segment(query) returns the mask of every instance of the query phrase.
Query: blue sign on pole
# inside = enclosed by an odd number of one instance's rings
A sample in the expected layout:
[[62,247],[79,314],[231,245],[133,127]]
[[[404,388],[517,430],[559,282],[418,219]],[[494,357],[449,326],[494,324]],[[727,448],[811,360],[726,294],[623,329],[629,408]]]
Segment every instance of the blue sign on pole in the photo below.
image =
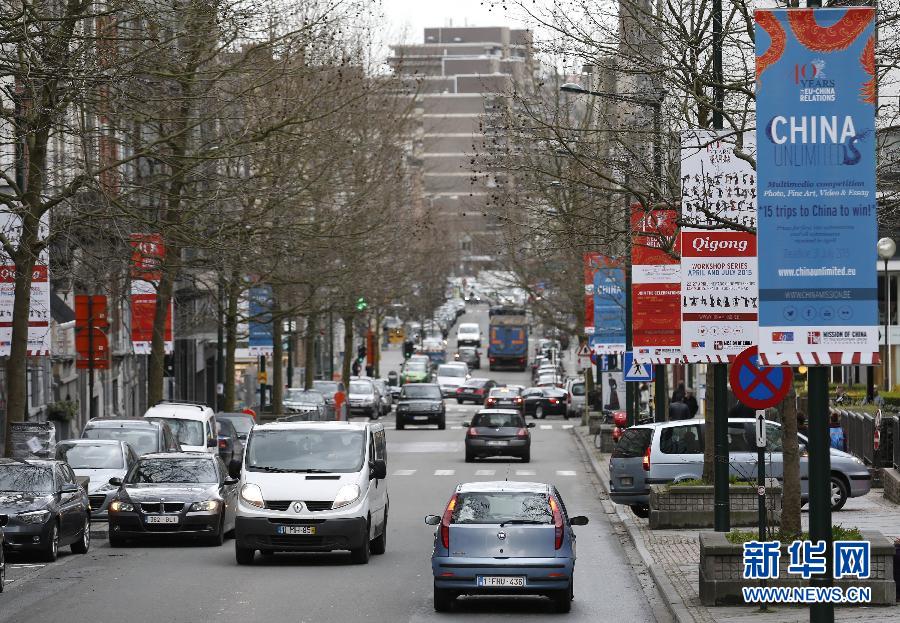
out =
[[590,346],[595,353],[614,354],[624,352],[625,342],[625,274],[623,268],[607,265],[596,269],[594,276],[594,332],[589,339]]
[[272,295],[271,286],[265,285],[250,287],[249,294],[249,334],[248,343],[250,356],[263,356],[273,353],[274,347],[271,307],[272,303]]
[[629,351],[624,354],[623,368],[625,381],[638,382],[651,382],[655,380],[653,364],[640,363],[634,362],[634,353]]
[[828,365],[872,362],[878,354],[876,246],[875,110],[877,99],[875,84],[875,10],[868,8],[756,11],[757,95],[757,172],[759,267],[759,355],[764,365],[786,364]]

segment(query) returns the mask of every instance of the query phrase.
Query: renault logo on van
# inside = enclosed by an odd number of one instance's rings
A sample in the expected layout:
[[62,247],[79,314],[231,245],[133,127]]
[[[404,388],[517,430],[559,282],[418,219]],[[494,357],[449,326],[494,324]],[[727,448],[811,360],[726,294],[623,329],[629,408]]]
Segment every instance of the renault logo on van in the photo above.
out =
[[294,507],[294,511],[298,513],[302,512],[303,508],[303,503],[301,502],[295,502],[293,506]]
[[497,538],[500,540],[505,540],[507,535],[506,534],[504,531],[501,531],[497,533]]

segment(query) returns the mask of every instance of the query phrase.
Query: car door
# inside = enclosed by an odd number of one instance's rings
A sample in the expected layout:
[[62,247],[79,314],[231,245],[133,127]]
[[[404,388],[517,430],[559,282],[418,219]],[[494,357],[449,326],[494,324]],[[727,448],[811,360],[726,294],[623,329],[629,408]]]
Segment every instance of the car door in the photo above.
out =
[[[385,503],[385,492],[386,488],[384,483],[378,479],[370,478],[370,507],[372,515],[373,530],[372,534],[375,535],[374,525],[380,525],[384,523]],[[377,458],[376,446],[374,437],[376,433],[371,430],[369,434],[368,457],[369,457],[368,464],[371,465]]]
[[221,459],[217,457],[216,462],[219,478],[219,486],[220,494],[224,502],[223,519],[223,528],[227,532],[235,528],[235,511],[237,503],[237,493],[236,495],[237,483],[229,484],[225,482],[231,479],[225,465]]
[[65,465],[58,465],[55,471],[54,482],[59,495],[59,511],[60,541],[62,545],[71,541],[80,529],[83,522],[82,516],[83,512],[81,501],[80,486],[78,492],[62,492],[63,485],[76,485],[74,475]]
[[524,391],[522,395],[523,399],[523,413],[526,415],[534,415],[538,404],[539,404],[543,398],[543,394],[542,390],[535,388]]
[[756,480],[757,456],[755,444],[755,433],[752,423],[729,421],[728,426],[729,454],[729,474],[743,480]]
[[650,473],[647,478],[648,484],[656,484],[702,477],[703,463],[703,451],[702,432],[699,424],[685,424],[681,425],[662,427],[659,431],[658,454],[651,455],[650,466]]

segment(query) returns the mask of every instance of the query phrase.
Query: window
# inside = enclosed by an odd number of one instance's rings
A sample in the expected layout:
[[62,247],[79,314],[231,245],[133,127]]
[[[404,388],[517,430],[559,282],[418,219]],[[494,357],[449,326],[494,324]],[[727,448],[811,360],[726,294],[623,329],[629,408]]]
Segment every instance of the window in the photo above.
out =
[[770,423],[766,423],[766,450],[769,452],[783,452],[783,432],[780,426]]
[[739,423],[728,423],[729,452],[755,452],[755,435],[751,437],[749,435],[753,435],[752,424],[749,428],[743,424]]
[[127,482],[131,484],[146,483],[218,483],[218,475],[215,465],[211,459],[145,459],[140,461],[127,477]]
[[471,427],[498,428],[505,428],[515,427],[524,428],[525,424],[522,418],[517,414],[493,413],[482,413],[475,416],[471,423]]
[[65,461],[72,467],[78,469],[121,469],[123,465],[122,452],[119,445],[105,444],[93,444],[62,442],[56,446],[56,458]]
[[364,432],[356,430],[321,430],[317,429],[267,430],[261,431],[257,429],[251,434],[246,453],[246,468],[252,471],[293,472],[315,472],[319,471],[348,473],[358,471],[362,465],[366,450]]
[[660,439],[660,449],[663,454],[703,454],[703,448],[700,442],[700,433],[698,425],[690,425],[688,426],[678,426],[665,428],[661,430]]
[[553,523],[548,494],[533,492],[470,492],[459,494],[451,520],[455,524],[492,524],[504,522],[546,524]]
[[630,428],[625,430],[614,450],[612,456],[614,458],[634,458],[643,456],[650,444],[652,438],[653,430],[648,428]]

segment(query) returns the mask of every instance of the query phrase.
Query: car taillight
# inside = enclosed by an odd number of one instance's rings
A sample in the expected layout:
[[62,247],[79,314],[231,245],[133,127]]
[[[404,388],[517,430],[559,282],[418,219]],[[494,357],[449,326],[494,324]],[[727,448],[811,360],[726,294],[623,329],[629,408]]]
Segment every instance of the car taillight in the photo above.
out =
[[496,401],[495,399],[491,398],[487,398],[486,401],[486,406],[490,406],[494,404]]
[[226,449],[227,447],[227,441],[224,439],[219,439],[218,442],[218,447],[221,449]]
[[517,432],[517,437],[521,437],[523,438],[528,436],[528,433],[526,428],[519,428]]
[[516,397],[515,400],[516,403],[522,403],[523,401],[524,400],[520,397]]
[[643,469],[646,471],[650,471],[650,458],[651,448],[652,447],[648,446],[643,457],[642,462]]
[[563,524],[562,515],[558,505],[553,497],[551,497],[550,502],[555,530],[555,549],[560,549],[563,541]]
[[478,436],[477,430],[473,427],[470,427],[467,432],[467,436],[473,437]]
[[456,389],[456,393],[458,394],[463,392],[463,388],[461,387],[460,387]]
[[477,395],[482,395],[484,392],[484,390],[480,388],[478,389],[476,389],[474,393]]
[[496,362],[496,359],[494,358],[489,358],[489,362],[493,364],[494,363]]
[[557,399],[551,398],[550,397],[549,402],[552,404],[558,404],[559,401]]
[[442,518],[440,526],[440,531],[441,541],[444,548],[449,549],[449,530],[451,517],[457,501],[457,494],[454,494],[449,501]]

